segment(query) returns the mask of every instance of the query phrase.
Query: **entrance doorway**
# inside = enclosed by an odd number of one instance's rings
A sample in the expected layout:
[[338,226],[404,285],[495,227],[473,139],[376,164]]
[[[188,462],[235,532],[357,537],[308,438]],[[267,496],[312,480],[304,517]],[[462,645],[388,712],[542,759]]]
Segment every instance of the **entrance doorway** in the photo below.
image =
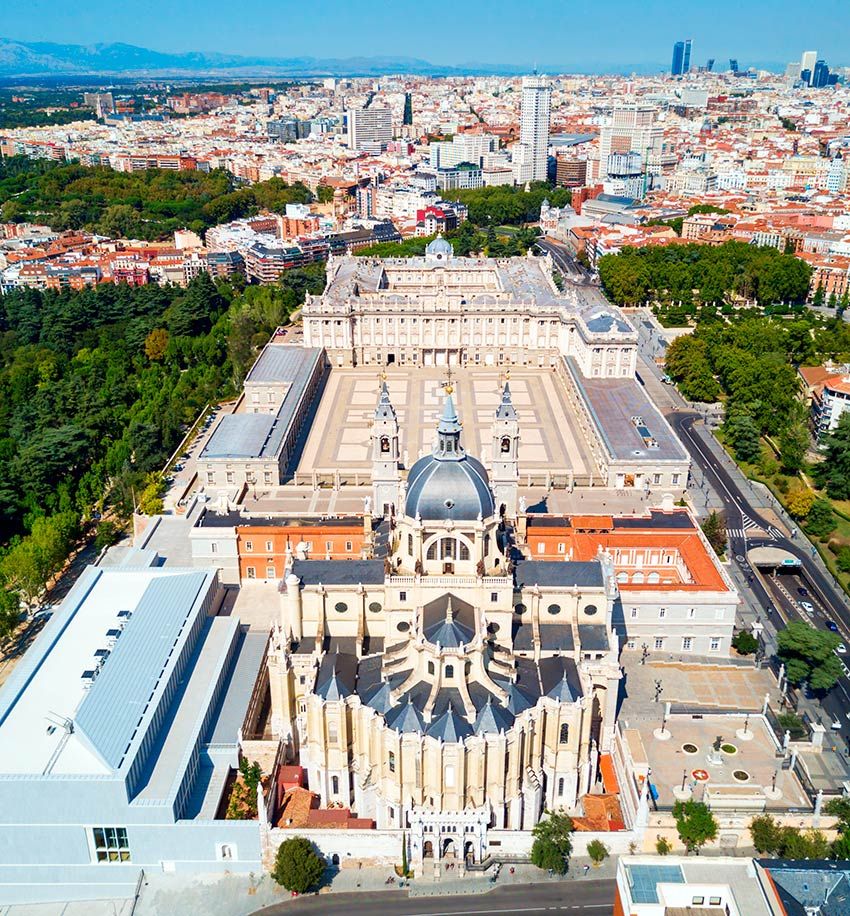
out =
[[433,842],[430,840],[426,840],[423,845],[423,858],[433,858],[434,853],[433,846]]
[[446,838],[443,842],[442,853],[443,858],[449,857],[454,859],[456,856],[456,849],[454,839],[450,838]]

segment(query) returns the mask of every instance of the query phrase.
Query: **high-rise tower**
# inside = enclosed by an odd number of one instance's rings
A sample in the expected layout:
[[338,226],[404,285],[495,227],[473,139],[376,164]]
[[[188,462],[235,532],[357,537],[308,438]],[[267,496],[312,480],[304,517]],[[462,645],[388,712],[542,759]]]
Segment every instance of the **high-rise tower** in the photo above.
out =
[[518,152],[521,158],[521,166],[516,175],[518,182],[533,181],[547,181],[550,117],[550,102],[551,86],[546,78],[535,76],[523,78],[520,143]]

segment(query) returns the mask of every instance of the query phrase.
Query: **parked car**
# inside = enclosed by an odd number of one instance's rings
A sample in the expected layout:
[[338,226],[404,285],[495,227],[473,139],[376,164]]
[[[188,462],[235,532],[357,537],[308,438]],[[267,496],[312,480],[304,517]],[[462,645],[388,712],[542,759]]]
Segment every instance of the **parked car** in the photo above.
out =
[[797,590],[799,595],[805,597],[809,596],[809,592],[807,588],[803,587],[799,587]]
[[835,647],[835,652],[838,654],[843,655],[847,653],[847,649],[844,643],[840,643]]
[[801,608],[806,611],[807,614],[812,615],[814,612],[814,607],[810,602],[806,601],[799,602]]

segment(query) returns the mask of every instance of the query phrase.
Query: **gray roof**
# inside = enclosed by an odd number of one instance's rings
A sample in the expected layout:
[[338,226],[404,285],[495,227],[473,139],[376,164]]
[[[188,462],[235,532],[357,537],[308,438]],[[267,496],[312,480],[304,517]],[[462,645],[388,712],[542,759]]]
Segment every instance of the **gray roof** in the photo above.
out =
[[332,652],[324,655],[316,679],[315,693],[323,699],[333,701],[342,699],[353,694],[357,667],[357,661],[356,656],[344,653]]
[[452,519],[468,521],[491,517],[494,512],[494,502],[489,486],[487,472],[479,461],[467,455],[458,461],[442,461],[432,454],[418,460],[412,467],[409,475],[405,511],[408,516],[425,520],[441,520]]
[[516,650],[529,650],[533,649],[533,627],[531,622],[515,622],[513,625],[513,648]]
[[487,704],[479,711],[474,727],[475,735],[488,734],[496,734],[507,731],[512,727],[515,718],[511,712],[501,705],[495,704],[488,698]]
[[305,348],[296,344],[284,344],[271,342],[267,344],[263,349],[245,379],[245,384],[258,383],[265,383],[290,382],[297,378],[302,369],[305,362],[311,363],[321,351],[315,348]]
[[198,571],[152,579],[143,596],[81,704],[75,718],[75,726],[82,731],[105,762],[114,769],[119,768],[147,707],[145,701],[155,690],[168,663],[185,621],[206,580],[206,573]]
[[425,733],[425,725],[424,720],[420,712],[413,704],[408,694],[407,702],[387,712],[385,718],[387,726],[399,732],[410,733]]
[[574,643],[572,627],[570,624],[549,623],[542,620],[539,628],[541,644],[541,649],[546,650],[571,651],[574,647]]
[[[289,352],[281,356],[275,355],[270,356],[268,370],[260,370],[260,375],[271,375],[285,364],[289,377],[284,379],[275,377],[266,381],[288,381],[290,385],[276,414],[230,414],[222,417],[202,451],[199,459],[256,458],[277,458],[289,433],[318,363],[324,358],[322,349],[280,345],[268,345],[274,349],[285,349]],[[255,368],[264,360],[262,353]]]
[[[610,456],[616,460],[645,460],[654,462],[670,460],[685,461],[687,456],[680,442],[642,387],[634,378],[588,378],[582,375],[572,357],[566,357],[565,363],[572,378],[579,390]],[[654,444],[650,447],[633,421],[633,417],[640,417]]]
[[380,420],[396,420],[396,413],[391,401],[386,381],[382,382],[378,403],[374,414],[374,418]]
[[582,650],[588,650],[607,651],[609,648],[609,641],[606,627],[602,624],[579,624],[578,628],[579,634],[579,642]]
[[423,611],[423,634],[431,644],[443,647],[455,648],[468,644],[474,636],[474,609],[470,604],[451,594],[446,594],[424,606]]
[[779,860],[761,859],[757,863],[767,870],[777,889],[781,902],[789,916],[803,916],[810,912],[816,912],[825,916],[845,916],[850,910],[850,863],[842,861]]
[[454,706],[450,704],[444,713],[432,722],[425,731],[428,736],[438,738],[448,743],[456,743],[473,734],[473,728],[467,720],[455,712]]
[[552,561],[522,560],[516,563],[515,575],[516,583],[519,588],[537,585],[543,587],[603,587],[602,567],[599,561]]
[[330,585],[383,584],[385,580],[384,560],[293,560],[292,571],[301,581],[303,585],[316,585],[321,584]]
[[560,656],[541,659],[539,663],[540,678],[545,695],[560,702],[573,702],[584,694],[576,665],[572,658]]

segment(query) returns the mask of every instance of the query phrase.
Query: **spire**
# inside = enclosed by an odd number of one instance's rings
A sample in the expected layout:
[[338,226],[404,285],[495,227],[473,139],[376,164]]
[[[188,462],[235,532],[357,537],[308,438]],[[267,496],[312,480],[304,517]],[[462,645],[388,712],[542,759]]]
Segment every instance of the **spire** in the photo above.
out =
[[385,420],[386,419],[396,420],[396,413],[392,404],[386,380],[386,373],[381,373],[381,386],[379,392],[379,397],[374,416],[375,419]]
[[460,433],[462,429],[452,395],[453,387],[448,383],[445,387],[446,395],[442,414],[437,426],[438,442],[435,454],[437,458],[456,460],[464,457],[464,451],[460,443]]
[[506,380],[503,390],[501,401],[496,413],[496,419],[512,420],[516,420],[517,416],[513,405],[511,393],[509,385],[509,381]]

